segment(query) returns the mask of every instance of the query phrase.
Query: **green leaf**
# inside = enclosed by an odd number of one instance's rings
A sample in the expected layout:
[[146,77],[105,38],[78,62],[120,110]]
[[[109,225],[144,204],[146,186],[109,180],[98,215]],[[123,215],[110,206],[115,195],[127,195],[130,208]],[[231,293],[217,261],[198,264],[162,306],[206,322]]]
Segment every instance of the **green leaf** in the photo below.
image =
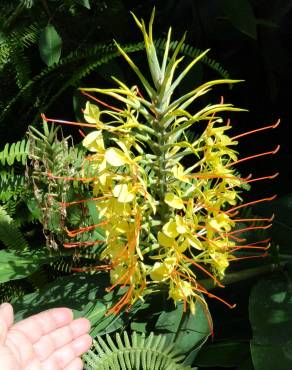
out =
[[42,289],[36,292],[25,295],[17,300],[14,304],[16,315],[16,320],[22,319],[25,317],[53,307],[64,306],[69,307],[77,311],[81,311],[85,310],[86,306],[89,302],[97,302],[103,297],[107,283],[102,275],[94,275],[90,276],[82,273],[58,278],[53,282],[47,285]]
[[[91,334],[92,336],[110,333],[119,329],[128,321],[131,315],[122,312],[116,315],[106,315],[107,312],[122,295],[126,292],[121,290],[116,293],[105,293],[105,289],[109,283],[106,276],[100,274],[90,276],[86,274],[75,274],[68,276],[59,278],[39,291],[34,293],[24,295],[23,297],[17,299],[13,304],[16,314],[16,322],[28,316],[35,314],[44,310],[56,307],[68,307],[72,309],[74,313],[74,317],[85,317],[89,319],[91,323]],[[133,305],[133,314],[140,307]]]
[[48,66],[50,66],[58,62],[61,56],[62,40],[58,33],[53,25],[49,25],[41,32],[39,42],[39,47],[40,55],[42,59],[46,64]]
[[286,273],[276,273],[269,277],[259,281],[252,291],[249,304],[249,312],[250,320],[253,332],[253,338],[250,344],[253,363],[256,370],[290,370],[292,366],[292,273],[284,272]]
[[249,341],[223,341],[215,343],[203,346],[195,360],[195,365],[202,367],[231,367],[238,366],[244,361],[247,356],[249,352]]
[[224,11],[232,25],[241,32],[245,34],[253,39],[257,39],[256,19],[251,5],[248,0],[221,0],[221,4]]
[[191,364],[197,353],[199,348],[206,342],[210,334],[210,327],[206,316],[210,313],[204,309],[201,304],[197,301],[195,305],[196,313],[194,315],[189,312],[184,312],[183,303],[179,303],[176,308],[170,311],[163,311],[160,315],[155,325],[156,334],[164,334],[169,342],[175,342],[179,353],[190,354],[186,360],[186,364]]
[[0,284],[12,280],[16,280],[21,279],[30,275],[35,271],[42,265],[47,263],[57,258],[57,256],[53,257],[50,257],[47,250],[43,251],[38,251],[27,253],[18,253],[12,250],[7,251],[2,249],[0,252]]
[[88,9],[92,9],[91,8],[89,0],[75,0],[76,3],[79,4]]

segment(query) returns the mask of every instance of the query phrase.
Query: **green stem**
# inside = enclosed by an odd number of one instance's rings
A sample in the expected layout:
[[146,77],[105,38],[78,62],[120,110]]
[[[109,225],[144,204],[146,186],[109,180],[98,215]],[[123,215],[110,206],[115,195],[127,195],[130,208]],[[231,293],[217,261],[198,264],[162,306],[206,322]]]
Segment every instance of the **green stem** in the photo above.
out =
[[[270,264],[262,266],[246,269],[237,272],[226,274],[222,282],[224,285],[228,285],[241,281],[246,280],[253,277],[270,273],[276,270],[280,267],[285,265],[285,263],[280,263],[279,265],[277,264]],[[212,279],[203,279],[205,280],[200,280],[199,283],[204,286],[208,290],[216,288]]]

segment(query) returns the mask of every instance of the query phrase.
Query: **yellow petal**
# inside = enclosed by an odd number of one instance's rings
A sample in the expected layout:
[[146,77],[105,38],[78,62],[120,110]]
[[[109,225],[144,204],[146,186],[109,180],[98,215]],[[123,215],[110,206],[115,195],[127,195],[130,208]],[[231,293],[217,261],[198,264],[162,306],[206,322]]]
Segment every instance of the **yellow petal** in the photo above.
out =
[[169,277],[167,269],[165,265],[164,265],[160,262],[155,262],[150,273],[150,276],[153,281],[161,281]]
[[161,246],[169,248],[176,247],[177,245],[176,240],[167,236],[163,233],[162,232],[158,232],[158,241]]
[[174,257],[167,257],[163,263],[159,262],[155,262],[152,269],[151,268],[150,276],[152,280],[157,281],[161,281],[166,279],[169,278],[171,273],[174,268],[175,264],[177,263],[177,259]]
[[177,209],[183,209],[184,207],[184,205],[182,199],[175,195],[176,194],[171,193],[167,193],[164,200],[166,204],[167,204],[171,207]]
[[193,295],[193,292],[192,287],[190,283],[186,281],[181,281],[176,285],[172,285],[169,291],[169,298],[171,298],[175,301],[179,301],[187,298],[188,297]]
[[129,188],[127,184],[119,184],[115,186],[113,190],[113,194],[117,199],[118,197],[118,201],[122,203],[126,203],[130,202],[134,199],[135,195],[134,193],[129,191]]
[[106,161],[111,165],[115,167],[118,167],[126,164],[129,163],[129,160],[125,155],[120,149],[111,147],[112,148],[107,149],[105,155]]
[[197,238],[192,236],[188,236],[187,239],[187,240],[191,246],[195,248],[195,249],[202,250],[203,248],[203,247],[201,243]]
[[99,108],[95,105],[90,103],[91,102],[87,102],[86,105],[84,112],[84,116],[85,120],[89,123],[95,123],[99,122],[100,112]]
[[178,252],[184,253],[186,250],[190,245],[189,241],[186,239],[179,245],[178,250],[180,251]]
[[229,216],[224,213],[221,213],[209,221],[209,225],[214,229],[218,231],[224,230],[225,231],[229,232],[234,223],[230,220]]
[[167,236],[171,238],[176,238],[178,235],[176,224],[176,222],[172,220],[169,220],[163,227],[163,233]]
[[95,152],[99,152],[104,150],[104,143],[102,133],[101,131],[94,131],[90,133],[84,138],[82,142],[83,146],[87,148],[90,151]]
[[179,234],[183,234],[187,232],[188,230],[189,229],[187,224],[183,218],[184,217],[182,217],[178,215],[175,216],[176,223],[176,227],[177,231]]

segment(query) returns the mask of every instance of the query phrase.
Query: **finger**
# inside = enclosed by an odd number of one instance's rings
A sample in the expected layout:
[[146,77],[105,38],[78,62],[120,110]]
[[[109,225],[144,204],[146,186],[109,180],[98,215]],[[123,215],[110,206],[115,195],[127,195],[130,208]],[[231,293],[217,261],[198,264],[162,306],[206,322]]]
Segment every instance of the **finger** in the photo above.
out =
[[73,319],[73,314],[71,309],[65,308],[53,308],[55,309],[48,310],[32,316],[13,325],[13,329],[21,332],[28,338],[31,343],[35,343],[44,335],[48,334],[53,331],[59,328],[69,324]]
[[33,346],[35,352],[40,361],[44,361],[46,359],[56,350],[70,343],[77,338],[89,332],[90,326],[90,322],[84,318],[80,318],[73,321],[68,325],[64,327],[58,329],[40,338]]
[[76,359],[78,357],[79,357],[89,349],[92,343],[91,337],[87,333],[77,339],[54,352],[49,358],[42,363],[42,369],[44,370],[59,369],[63,369]]
[[83,362],[80,358],[76,358],[78,359],[73,360],[69,365],[64,368],[64,370],[82,370],[83,368]]
[[8,330],[11,326],[13,323],[14,316],[13,314],[13,310],[12,306],[8,303],[3,303],[0,307],[0,343],[4,343],[6,339]]

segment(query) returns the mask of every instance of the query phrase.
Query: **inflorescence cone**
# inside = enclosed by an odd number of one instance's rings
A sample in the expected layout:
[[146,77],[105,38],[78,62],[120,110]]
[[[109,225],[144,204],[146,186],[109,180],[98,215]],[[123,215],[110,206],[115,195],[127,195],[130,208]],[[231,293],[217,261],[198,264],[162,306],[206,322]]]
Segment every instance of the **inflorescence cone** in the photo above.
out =
[[[109,271],[112,285],[109,291],[118,286],[127,288],[126,292],[117,304],[109,310],[114,314],[146,295],[159,290],[161,286],[167,287],[169,297],[175,302],[183,301],[194,313],[196,300],[206,305],[201,293],[222,300],[206,290],[198,281],[198,275],[207,275],[217,285],[223,287],[220,283],[230,262],[239,259],[265,256],[269,245],[269,239],[248,244],[239,236],[244,231],[269,228],[272,219],[245,219],[238,217],[238,210],[256,203],[272,200],[274,196],[243,204],[240,194],[252,182],[274,178],[277,174],[260,178],[240,177],[233,166],[244,161],[276,153],[279,148],[240,159],[234,148],[242,137],[265,130],[276,128],[278,123],[232,137],[227,134],[232,126],[221,117],[222,113],[244,110],[222,102],[208,105],[195,113],[191,112],[191,104],[217,84],[232,84],[240,81],[234,80],[215,80],[205,83],[182,96],[177,96],[176,89],[192,67],[203,58],[207,51],[201,54],[179,73],[177,72],[182,59],[179,55],[184,39],[179,42],[170,57],[171,28],[168,33],[164,54],[160,63],[152,36],[153,12],[147,32],[144,22],[134,18],[143,35],[152,82],[148,81],[141,71],[120,46],[116,44],[118,49],[138,77],[141,85],[130,87],[115,78],[117,87],[108,89],[84,88],[80,91],[98,105],[87,102],[84,111],[85,123],[56,120],[43,117],[47,122],[63,123],[93,128],[91,132],[83,138],[83,144],[91,153],[84,161],[83,172],[80,178],[66,178],[72,180],[84,181],[91,184],[93,197],[88,200],[95,202],[100,223],[67,232],[71,239],[96,227],[105,231],[105,241],[94,240],[85,242],[72,241],[63,245],[67,248],[86,246],[101,243],[100,260],[105,262],[95,268]],[[118,107],[109,105],[93,95],[94,91],[118,100]],[[245,249],[262,252],[248,257],[237,256],[237,252]],[[87,203],[88,199],[61,204],[66,207],[79,203]],[[235,227],[242,222],[251,224],[247,228]],[[191,135],[189,130],[201,132],[198,136]],[[86,268],[76,268],[75,271],[86,271]],[[54,179],[59,178],[53,174],[47,174]]]

